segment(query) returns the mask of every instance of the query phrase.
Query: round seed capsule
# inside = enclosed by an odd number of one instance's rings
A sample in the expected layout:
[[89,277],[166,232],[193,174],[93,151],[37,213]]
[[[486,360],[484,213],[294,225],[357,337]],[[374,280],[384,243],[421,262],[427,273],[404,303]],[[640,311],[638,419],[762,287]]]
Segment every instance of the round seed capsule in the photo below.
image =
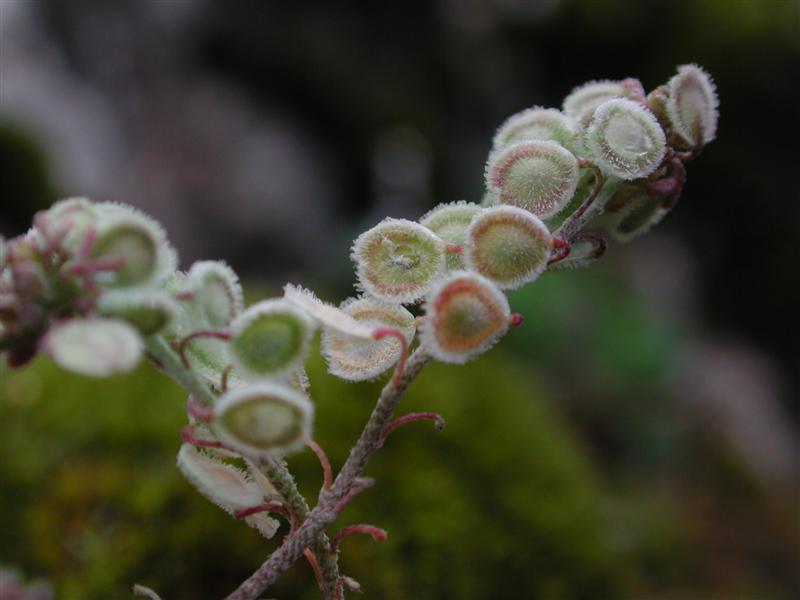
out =
[[214,407],[214,417],[210,427],[220,441],[242,453],[260,455],[281,455],[301,448],[309,438],[313,416],[313,406],[306,396],[286,384],[274,382],[262,382],[230,390],[220,396]]
[[361,287],[372,296],[392,302],[413,303],[422,298],[432,283],[445,267],[445,243],[428,229],[417,223],[402,219],[388,218],[359,236],[353,244],[352,258],[357,268],[357,276]]
[[709,74],[697,65],[690,64],[678,67],[678,73],[668,82],[669,98],[667,102],[667,112],[673,129],[694,146],[706,144],[715,138],[718,118],[718,99],[715,86]]
[[236,317],[231,323],[229,347],[235,365],[243,375],[257,378],[283,375],[299,366],[305,359],[309,351],[313,328],[312,324],[304,312],[284,299],[272,299],[255,304]]
[[637,103],[626,99],[613,99],[605,102],[596,109],[593,119],[586,133],[586,143],[596,163],[606,172],[625,180],[637,179],[648,175],[657,169],[664,157],[666,146],[665,134],[652,113]]
[[151,335],[162,330],[174,319],[178,312],[178,306],[171,296],[158,290],[133,290],[129,291],[111,290],[101,295],[98,305],[99,312],[107,316],[121,319],[132,325],[143,335]]
[[[361,381],[371,379],[383,373],[395,364],[401,356],[402,348],[400,341],[393,337],[386,337],[380,340],[366,340],[354,337],[333,329],[324,329],[322,337],[322,353],[327,359],[329,372],[343,379],[351,381]],[[415,316],[400,305],[388,303],[369,297],[347,299],[341,306],[341,310],[372,330],[387,327],[399,330],[406,336],[406,340],[410,344],[415,332]]]
[[[183,444],[178,454],[177,466],[186,479],[197,489],[199,493],[226,512],[232,514],[237,511],[253,507],[263,503],[265,494],[261,486],[245,472],[229,464],[223,462],[189,444]],[[272,538],[280,524],[265,513],[258,513],[244,518],[247,524],[259,530],[265,538]]]
[[558,110],[539,107],[534,107],[520,112],[513,115],[502,124],[494,137],[493,144],[494,149],[500,149],[510,144],[522,141],[535,140],[551,140],[567,145],[572,141],[576,134],[571,120]]
[[61,243],[66,248],[72,251],[77,250],[87,230],[95,225],[98,218],[98,214],[90,200],[80,197],[75,197],[58,201],[47,210],[47,218],[48,224],[55,232],[63,228],[67,228],[67,232]]
[[110,287],[124,287],[147,286],[161,281],[175,269],[177,260],[175,253],[167,241],[164,231],[158,223],[142,214],[114,205],[115,209],[109,217],[101,219],[91,253],[92,258],[119,262],[121,266],[117,269],[103,272],[97,276],[100,283]]
[[[427,213],[420,219],[420,223],[432,231],[445,242],[462,246],[465,240],[466,230],[475,214],[480,210],[480,206],[463,201],[439,205]],[[464,269],[463,257],[457,252],[448,252],[446,259],[446,265],[448,269]]]
[[210,327],[218,328],[227,325],[243,309],[243,295],[241,285],[236,274],[228,265],[221,261],[200,261],[194,263],[190,269],[188,275],[189,285],[194,295],[193,303],[203,316]]
[[134,328],[121,320],[101,318],[77,318],[64,321],[51,327],[41,343],[42,349],[51,356],[58,365],[73,372],[92,377],[104,377],[132,370],[138,363],[143,352],[142,340]]
[[546,268],[553,246],[553,239],[548,229],[539,218],[527,211],[513,206],[499,206],[485,209],[474,218],[467,231],[467,240],[464,248],[465,260],[469,270],[474,271],[488,278],[502,289],[513,289],[536,279]]
[[524,142],[519,142],[491,155],[487,164],[486,177],[487,189],[498,196],[501,203],[513,205],[527,210],[541,218],[546,218],[559,212],[571,199],[577,186],[579,172],[577,159],[573,154],[555,142],[535,140]]
[[435,359],[450,363],[464,363],[488,350],[507,330],[509,324],[510,310],[506,297],[492,282],[480,275],[464,271],[456,271],[439,281],[428,297],[425,308],[426,314],[421,330],[421,341]]
[[626,96],[626,89],[620,81],[601,80],[603,81],[591,81],[575,88],[563,101],[563,111],[566,116],[576,121],[581,127],[585,127],[591,120],[596,108],[605,101]]

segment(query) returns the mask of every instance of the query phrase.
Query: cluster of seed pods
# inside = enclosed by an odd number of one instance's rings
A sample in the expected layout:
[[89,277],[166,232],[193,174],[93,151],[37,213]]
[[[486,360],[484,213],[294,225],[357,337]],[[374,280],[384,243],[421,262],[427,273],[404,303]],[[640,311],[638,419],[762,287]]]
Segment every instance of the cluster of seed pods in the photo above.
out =
[[697,66],[685,64],[669,82],[646,95],[638,80],[590,82],[573,90],[560,109],[533,107],[512,116],[497,130],[485,170],[486,191],[482,201],[441,204],[416,221],[387,218],[359,236],[351,247],[359,294],[334,307],[303,288],[287,284],[283,296],[244,307],[241,287],[234,271],[220,261],[199,261],[185,272],[177,269],[177,257],[158,223],[127,206],[68,198],[37,216],[33,228],[20,237],[0,242],[0,348],[14,367],[43,350],[65,368],[90,376],[103,376],[132,369],[145,351],[180,382],[190,374],[189,423],[177,461],[182,472],[207,498],[270,537],[278,527],[267,511],[249,512],[276,493],[253,462],[297,451],[310,441],[314,410],[303,369],[316,331],[321,330],[321,347],[332,375],[351,381],[370,380],[401,364],[416,337],[426,352],[439,361],[462,364],[486,351],[522,318],[511,313],[505,292],[532,282],[547,270],[587,265],[602,254],[608,237],[624,242],[646,231],[673,207],[685,182],[685,162],[695,156],[716,134],[717,98],[711,78]]

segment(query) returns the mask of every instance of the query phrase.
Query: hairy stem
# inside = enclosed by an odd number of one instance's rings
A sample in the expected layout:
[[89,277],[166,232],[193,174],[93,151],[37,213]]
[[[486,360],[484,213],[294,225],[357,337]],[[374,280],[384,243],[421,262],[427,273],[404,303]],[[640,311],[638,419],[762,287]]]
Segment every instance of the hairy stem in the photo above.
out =
[[[188,391],[202,404],[211,406],[215,399],[215,393],[198,378],[194,372],[184,366],[179,354],[173,350],[161,336],[153,336],[146,339],[146,349],[149,356],[163,372],[167,374]],[[308,517],[309,507],[304,497],[300,493],[296,483],[283,460],[274,460],[254,461],[284,499],[299,525]],[[318,559],[322,574],[322,590],[326,600],[334,598],[339,577],[338,554],[331,552],[330,543],[326,534],[320,533],[313,541],[313,549]]]
[[374,409],[359,438],[330,490],[322,489],[317,506],[310,512],[305,520],[261,566],[229,596],[227,600],[254,600],[284,572],[302,556],[305,549],[313,545],[324,531],[338,516],[337,507],[342,498],[346,497],[373,454],[382,446],[383,440],[382,434],[407,388],[431,358],[421,346],[409,359],[401,375],[390,380],[383,389]]

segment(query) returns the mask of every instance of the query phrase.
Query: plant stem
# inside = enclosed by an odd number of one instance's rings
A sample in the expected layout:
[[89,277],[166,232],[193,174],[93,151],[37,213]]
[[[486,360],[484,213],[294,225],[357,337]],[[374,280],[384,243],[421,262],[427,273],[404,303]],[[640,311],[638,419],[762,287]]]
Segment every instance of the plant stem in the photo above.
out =
[[[179,354],[172,349],[163,337],[152,336],[146,339],[146,349],[148,354],[161,370],[176,381],[204,405],[212,406],[216,395],[207,385],[203,383],[191,369],[187,369],[182,362]],[[298,526],[308,517],[309,507],[304,497],[300,494],[296,482],[283,461],[279,459],[262,461],[251,459],[254,464],[258,465],[286,502],[294,515]],[[323,594],[326,600],[333,599],[339,577],[338,562],[338,553],[331,553],[330,544],[326,534],[322,533],[316,537],[313,548],[320,565],[323,577]]]
[[227,600],[254,600],[284,572],[302,556],[305,549],[313,544],[338,515],[336,508],[340,500],[346,496],[374,453],[382,446],[383,440],[382,434],[407,388],[431,358],[421,346],[409,359],[403,372],[389,381],[383,389],[374,409],[359,438],[330,490],[322,490],[316,507],[310,512],[305,520],[261,566],[229,596]]

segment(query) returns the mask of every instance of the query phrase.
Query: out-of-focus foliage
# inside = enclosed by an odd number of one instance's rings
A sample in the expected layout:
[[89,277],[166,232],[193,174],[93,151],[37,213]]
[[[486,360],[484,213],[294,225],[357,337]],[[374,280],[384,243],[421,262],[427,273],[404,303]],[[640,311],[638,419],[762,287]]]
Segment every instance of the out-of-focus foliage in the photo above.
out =
[[[503,364],[496,354],[465,370],[435,365],[415,385],[403,409],[438,409],[449,421],[443,435],[422,423],[395,431],[368,471],[379,481],[344,513],[342,522],[374,522],[390,531],[389,541],[379,546],[366,539],[347,539],[343,571],[358,574],[370,597],[405,598],[573,597],[624,597],[626,559],[610,542],[600,520],[601,495],[586,459],[521,365]],[[63,598],[119,598],[134,581],[150,585],[169,598],[217,597],[229,590],[266,556],[270,544],[199,497],[173,467],[183,417],[181,392],[147,366],[129,376],[100,382],[69,375],[42,359],[23,372],[3,375],[0,402],[1,473],[4,498],[0,529],[4,530],[0,561],[25,565],[28,571],[50,576]],[[318,413],[317,437],[339,465],[367,415],[379,386],[345,384],[325,375],[319,359],[310,368]],[[274,593],[279,597],[314,597],[313,580],[305,565],[295,567]],[[301,486],[311,494],[319,483],[319,467],[309,453],[292,459],[301,472]]]

